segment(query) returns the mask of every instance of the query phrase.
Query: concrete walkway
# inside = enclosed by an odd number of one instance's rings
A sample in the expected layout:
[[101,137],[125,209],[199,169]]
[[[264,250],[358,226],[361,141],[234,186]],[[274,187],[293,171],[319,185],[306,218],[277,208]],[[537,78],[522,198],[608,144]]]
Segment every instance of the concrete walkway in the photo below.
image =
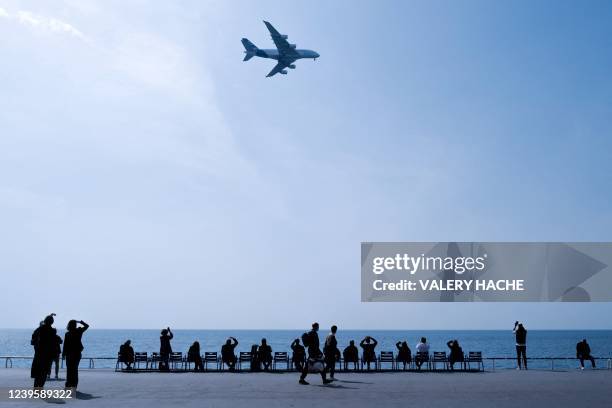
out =
[[[310,386],[298,385],[298,374],[233,373],[118,373],[108,370],[81,370],[78,399],[64,401],[69,405],[97,407],[285,407],[336,407],[349,408],[372,407],[404,407],[409,405],[421,408],[434,407],[522,407],[612,407],[612,370],[537,371],[519,371],[509,370],[481,373],[401,373],[337,374],[339,380],[328,386],[322,386],[320,376],[312,374],[308,376]],[[8,399],[8,389],[30,388],[29,369],[0,369],[0,406],[14,406],[45,405],[43,401],[12,401]],[[49,381],[46,388],[63,388],[63,381]],[[48,403],[65,403],[56,400]]]

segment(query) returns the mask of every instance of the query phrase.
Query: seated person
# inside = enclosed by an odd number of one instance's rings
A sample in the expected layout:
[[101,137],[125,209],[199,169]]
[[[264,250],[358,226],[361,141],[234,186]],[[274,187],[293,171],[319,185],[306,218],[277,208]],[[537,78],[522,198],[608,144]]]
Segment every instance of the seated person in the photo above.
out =
[[355,345],[355,341],[351,340],[349,345],[343,350],[344,368],[346,371],[348,368],[348,363],[354,363],[354,369],[357,369],[359,360],[358,355],[358,350]]
[[591,349],[585,338],[581,342],[577,343],[576,347],[577,357],[580,361],[580,366],[583,371],[584,367],[584,360],[590,360],[593,370],[595,367],[595,359],[591,355]]
[[133,348],[131,346],[131,340],[127,340],[125,343],[120,346],[119,353],[119,361],[127,366],[128,370],[132,369],[132,365],[134,362],[135,356]]
[[261,344],[258,349],[258,354],[259,360],[263,366],[264,371],[269,371],[272,361],[272,349],[267,343],[267,341],[264,337],[261,341]]
[[397,358],[397,362],[402,362],[403,364],[403,368],[405,371],[406,367],[406,366],[410,364],[412,360],[411,351],[406,341],[402,342],[398,342],[397,341],[396,346],[398,350]]
[[259,346],[255,344],[253,344],[251,349],[251,353],[250,370],[253,371],[260,371],[261,369],[261,365],[260,363],[258,350]]
[[416,350],[415,364],[420,371],[422,365],[424,361],[425,362],[429,361],[429,344],[426,343],[426,338],[422,336],[420,343],[418,343],[415,350]]
[[234,351],[237,345],[238,345],[238,341],[233,337],[227,338],[226,344],[222,346],[221,352],[222,364],[225,363],[228,367],[230,371],[234,371],[236,362],[236,356]]
[[376,364],[377,358],[376,360],[375,348],[378,343],[375,339],[369,336],[367,336],[359,343],[363,350],[363,362],[367,364],[367,369],[370,370],[370,363],[373,362]]
[[306,356],[305,351],[305,347],[300,344],[300,340],[296,338],[291,345],[291,348],[293,352],[292,357],[292,361],[294,365],[296,370],[301,372],[304,368],[305,356]]
[[449,359],[450,369],[454,371],[454,364],[457,362],[464,362],[464,355],[463,351],[458,342],[459,341],[455,339],[447,342],[447,346],[449,347],[450,351]]
[[188,351],[187,358],[187,362],[194,362],[194,371],[204,371],[204,368],[201,356],[199,341],[195,341],[190,347]]

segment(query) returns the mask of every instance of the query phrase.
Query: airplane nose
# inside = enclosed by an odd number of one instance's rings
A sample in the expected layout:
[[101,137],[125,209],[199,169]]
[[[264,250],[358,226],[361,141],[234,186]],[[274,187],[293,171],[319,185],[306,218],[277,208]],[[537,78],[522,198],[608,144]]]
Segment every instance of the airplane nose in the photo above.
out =
[[315,53],[315,58],[319,58],[320,56],[320,54],[316,52]]

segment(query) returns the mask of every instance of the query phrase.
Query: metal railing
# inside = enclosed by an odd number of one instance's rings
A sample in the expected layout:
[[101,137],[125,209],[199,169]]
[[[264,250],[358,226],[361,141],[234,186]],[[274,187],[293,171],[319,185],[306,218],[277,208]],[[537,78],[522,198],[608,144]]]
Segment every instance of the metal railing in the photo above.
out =
[[[529,357],[527,361],[532,361],[549,362],[551,371],[555,371],[555,362],[575,362],[580,360],[575,357]],[[514,363],[518,362],[516,357],[487,357],[482,359],[486,361],[491,361],[491,366],[493,372],[496,368],[496,361],[513,361]],[[606,369],[611,370],[612,368],[612,358],[608,357],[600,357],[598,358],[594,357],[594,361],[606,361]],[[517,367],[516,363],[513,367]]]
[[[4,367],[7,368],[13,368],[13,360],[33,360],[33,356],[0,356],[0,360],[4,358],[5,362]],[[117,358],[115,357],[83,357],[80,361],[88,361],[88,369],[95,369],[95,360],[100,360],[104,361],[104,360],[116,362]],[[64,368],[64,360],[62,357],[61,362],[61,368]]]
[[[558,363],[556,367],[554,362],[575,362],[579,360],[574,357],[530,357],[526,359],[529,362],[546,362],[550,363],[550,370],[553,371],[560,368]],[[501,368],[507,369],[510,367],[499,367],[498,363],[496,367],[496,362],[504,362],[513,361],[515,364],[517,360],[516,357],[483,357],[483,361],[487,362],[491,362],[490,366],[492,371]],[[109,361],[116,362],[118,357],[83,357],[80,361],[88,361],[88,369],[95,369],[95,361]],[[33,360],[33,356],[0,356],[0,360],[4,359],[5,361],[4,368],[13,368],[13,360]],[[597,361],[606,361],[606,369],[612,370],[612,357],[601,357],[593,359]],[[64,368],[64,360],[61,358],[61,367]],[[516,368],[516,364],[512,365]]]

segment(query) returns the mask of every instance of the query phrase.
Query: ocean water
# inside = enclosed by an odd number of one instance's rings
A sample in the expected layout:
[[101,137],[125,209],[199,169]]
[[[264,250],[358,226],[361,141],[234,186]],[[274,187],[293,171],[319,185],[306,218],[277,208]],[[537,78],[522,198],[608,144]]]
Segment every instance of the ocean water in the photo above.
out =
[[[447,351],[446,342],[451,339],[458,339],[465,353],[472,351],[482,351],[484,357],[515,357],[514,335],[511,330],[502,331],[496,330],[440,331],[425,330],[421,331],[357,330],[339,330],[337,334],[338,343],[341,350],[353,339],[357,344],[368,334],[378,341],[377,352],[395,350],[395,342],[406,340],[413,351],[421,336],[425,336],[430,344],[430,351]],[[290,351],[290,343],[296,338],[300,338],[304,330],[175,330],[172,342],[173,351],[186,352],[193,341],[199,340],[202,351],[219,351],[228,336],[237,337],[239,344],[236,351],[250,351],[251,345],[258,344],[262,338],[266,338],[274,351]],[[529,330],[527,356],[532,357],[575,357],[575,345],[581,339],[586,338],[591,346],[593,356],[597,357],[612,358],[612,330]],[[116,357],[119,347],[125,340],[130,339],[136,352],[159,352],[159,330],[102,330],[90,329],[83,336],[84,358],[95,357]],[[32,356],[33,350],[30,344],[31,329],[0,329],[0,356]],[[114,361],[95,361],[96,368],[114,368]],[[12,364],[16,367],[28,367],[31,361],[15,359]],[[515,368],[514,361],[496,362],[496,367]],[[530,364],[534,368],[550,367],[550,362],[534,362]],[[321,343],[327,334],[327,330],[320,330]],[[567,363],[568,368],[576,368],[575,360]],[[4,368],[5,359],[0,359],[0,369]],[[81,366],[87,367],[88,361],[84,359]],[[57,330],[63,338],[64,330]]]

